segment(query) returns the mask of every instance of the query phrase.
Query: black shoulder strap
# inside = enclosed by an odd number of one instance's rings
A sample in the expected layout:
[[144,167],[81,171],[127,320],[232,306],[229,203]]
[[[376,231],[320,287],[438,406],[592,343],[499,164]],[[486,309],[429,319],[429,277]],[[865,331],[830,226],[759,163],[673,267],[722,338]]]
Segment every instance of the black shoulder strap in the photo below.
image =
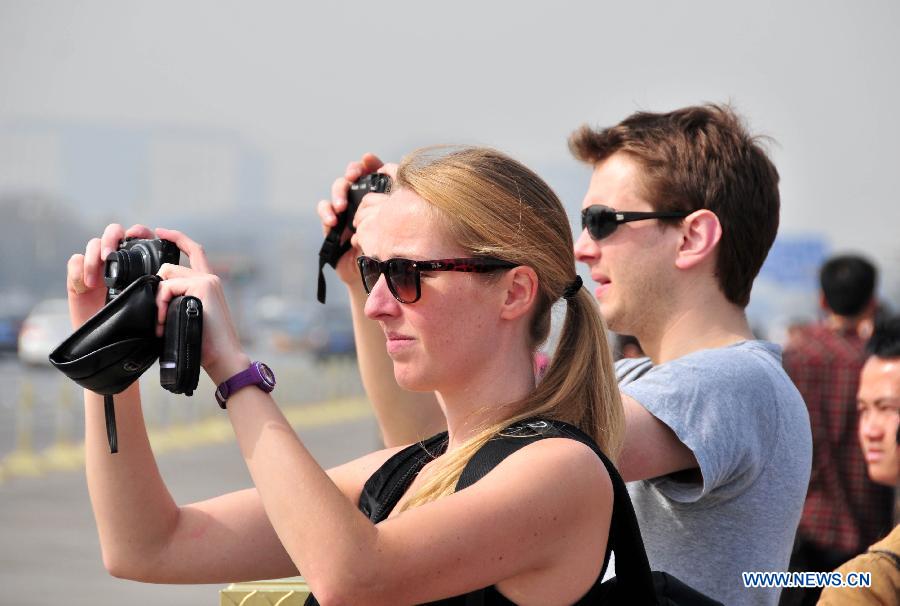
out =
[[413,444],[395,454],[384,463],[367,481],[360,496],[358,507],[374,524],[383,521],[393,509],[414,478],[426,463],[444,452],[447,444],[447,433],[443,432],[424,441]]
[[536,419],[519,422],[508,428],[485,444],[472,458],[464,469],[455,490],[461,490],[475,483],[507,457],[523,447],[541,439],[557,437],[573,439],[589,446],[599,457],[610,475],[614,491],[614,500],[609,540],[610,546],[616,557],[617,586],[633,599],[635,604],[657,604],[649,563],[632,504],[623,480],[614,466],[591,438],[575,427],[559,421]]
[[[361,512],[376,524],[384,520],[394,507],[413,479],[427,461],[431,460],[445,450],[447,433],[445,432],[421,442],[413,444],[396,453],[383,464],[367,481],[360,496],[358,506]],[[303,606],[319,606],[318,600],[310,593]]]

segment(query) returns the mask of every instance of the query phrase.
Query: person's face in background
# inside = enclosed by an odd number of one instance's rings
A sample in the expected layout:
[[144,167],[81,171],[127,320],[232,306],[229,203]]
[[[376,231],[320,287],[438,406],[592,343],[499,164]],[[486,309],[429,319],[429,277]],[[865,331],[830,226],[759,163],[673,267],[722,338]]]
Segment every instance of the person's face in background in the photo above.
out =
[[880,358],[872,355],[863,367],[858,395],[859,427],[859,437],[865,458],[869,475],[873,481],[890,486],[896,486],[900,477],[900,449],[897,442],[900,425],[900,358]]

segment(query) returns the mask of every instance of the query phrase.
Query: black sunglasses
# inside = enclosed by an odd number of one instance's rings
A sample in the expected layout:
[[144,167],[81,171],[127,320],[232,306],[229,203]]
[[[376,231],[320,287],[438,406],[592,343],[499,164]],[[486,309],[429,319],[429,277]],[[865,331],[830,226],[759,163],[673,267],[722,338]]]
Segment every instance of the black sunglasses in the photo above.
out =
[[367,293],[371,292],[382,274],[386,277],[388,287],[395,299],[402,303],[408,304],[418,301],[421,296],[421,288],[420,275],[422,271],[449,271],[483,273],[501,269],[510,269],[519,265],[491,257],[475,258],[459,258],[423,261],[417,261],[401,258],[393,258],[382,261],[366,256],[359,256],[357,261],[364,287]]
[[603,205],[592,205],[583,209],[581,215],[582,229],[587,229],[592,239],[599,240],[611,235],[619,225],[624,223],[649,219],[674,218],[683,218],[691,214],[687,212],[633,212],[619,211]]

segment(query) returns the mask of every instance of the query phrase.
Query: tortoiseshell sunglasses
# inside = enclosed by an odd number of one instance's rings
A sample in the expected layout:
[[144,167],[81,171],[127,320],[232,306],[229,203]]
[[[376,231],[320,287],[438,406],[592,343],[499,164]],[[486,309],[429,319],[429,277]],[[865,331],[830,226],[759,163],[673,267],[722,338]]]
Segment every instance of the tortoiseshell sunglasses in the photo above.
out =
[[414,303],[421,298],[420,272],[425,271],[448,271],[484,273],[501,269],[510,269],[519,265],[491,257],[473,258],[458,258],[422,261],[417,261],[401,258],[393,258],[382,261],[366,256],[359,256],[357,261],[365,290],[369,294],[382,274],[385,276],[389,290],[397,301],[406,304]]

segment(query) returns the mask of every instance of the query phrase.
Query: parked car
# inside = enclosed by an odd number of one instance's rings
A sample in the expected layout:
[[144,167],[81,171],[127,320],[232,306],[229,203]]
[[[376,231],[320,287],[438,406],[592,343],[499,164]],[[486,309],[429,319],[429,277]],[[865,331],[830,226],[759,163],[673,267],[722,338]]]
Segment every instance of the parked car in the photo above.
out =
[[278,352],[308,352],[318,360],[343,356],[355,356],[356,352],[350,310],[346,306],[327,307],[316,304],[308,304],[290,303],[279,298],[270,296],[260,299],[256,310],[258,318],[254,332],[254,337],[260,346],[269,347]]
[[20,360],[28,364],[37,365],[49,365],[48,357],[52,350],[70,335],[72,331],[68,310],[67,300],[63,299],[48,299],[37,304],[28,315],[22,325],[18,340],[18,353]]
[[20,316],[0,316],[0,353],[16,353],[18,345],[18,336],[24,319]]
[[352,357],[356,356],[355,340],[351,325],[346,322],[340,325],[333,324],[313,329],[309,334],[307,350],[312,353],[317,360],[323,360],[333,357]]

